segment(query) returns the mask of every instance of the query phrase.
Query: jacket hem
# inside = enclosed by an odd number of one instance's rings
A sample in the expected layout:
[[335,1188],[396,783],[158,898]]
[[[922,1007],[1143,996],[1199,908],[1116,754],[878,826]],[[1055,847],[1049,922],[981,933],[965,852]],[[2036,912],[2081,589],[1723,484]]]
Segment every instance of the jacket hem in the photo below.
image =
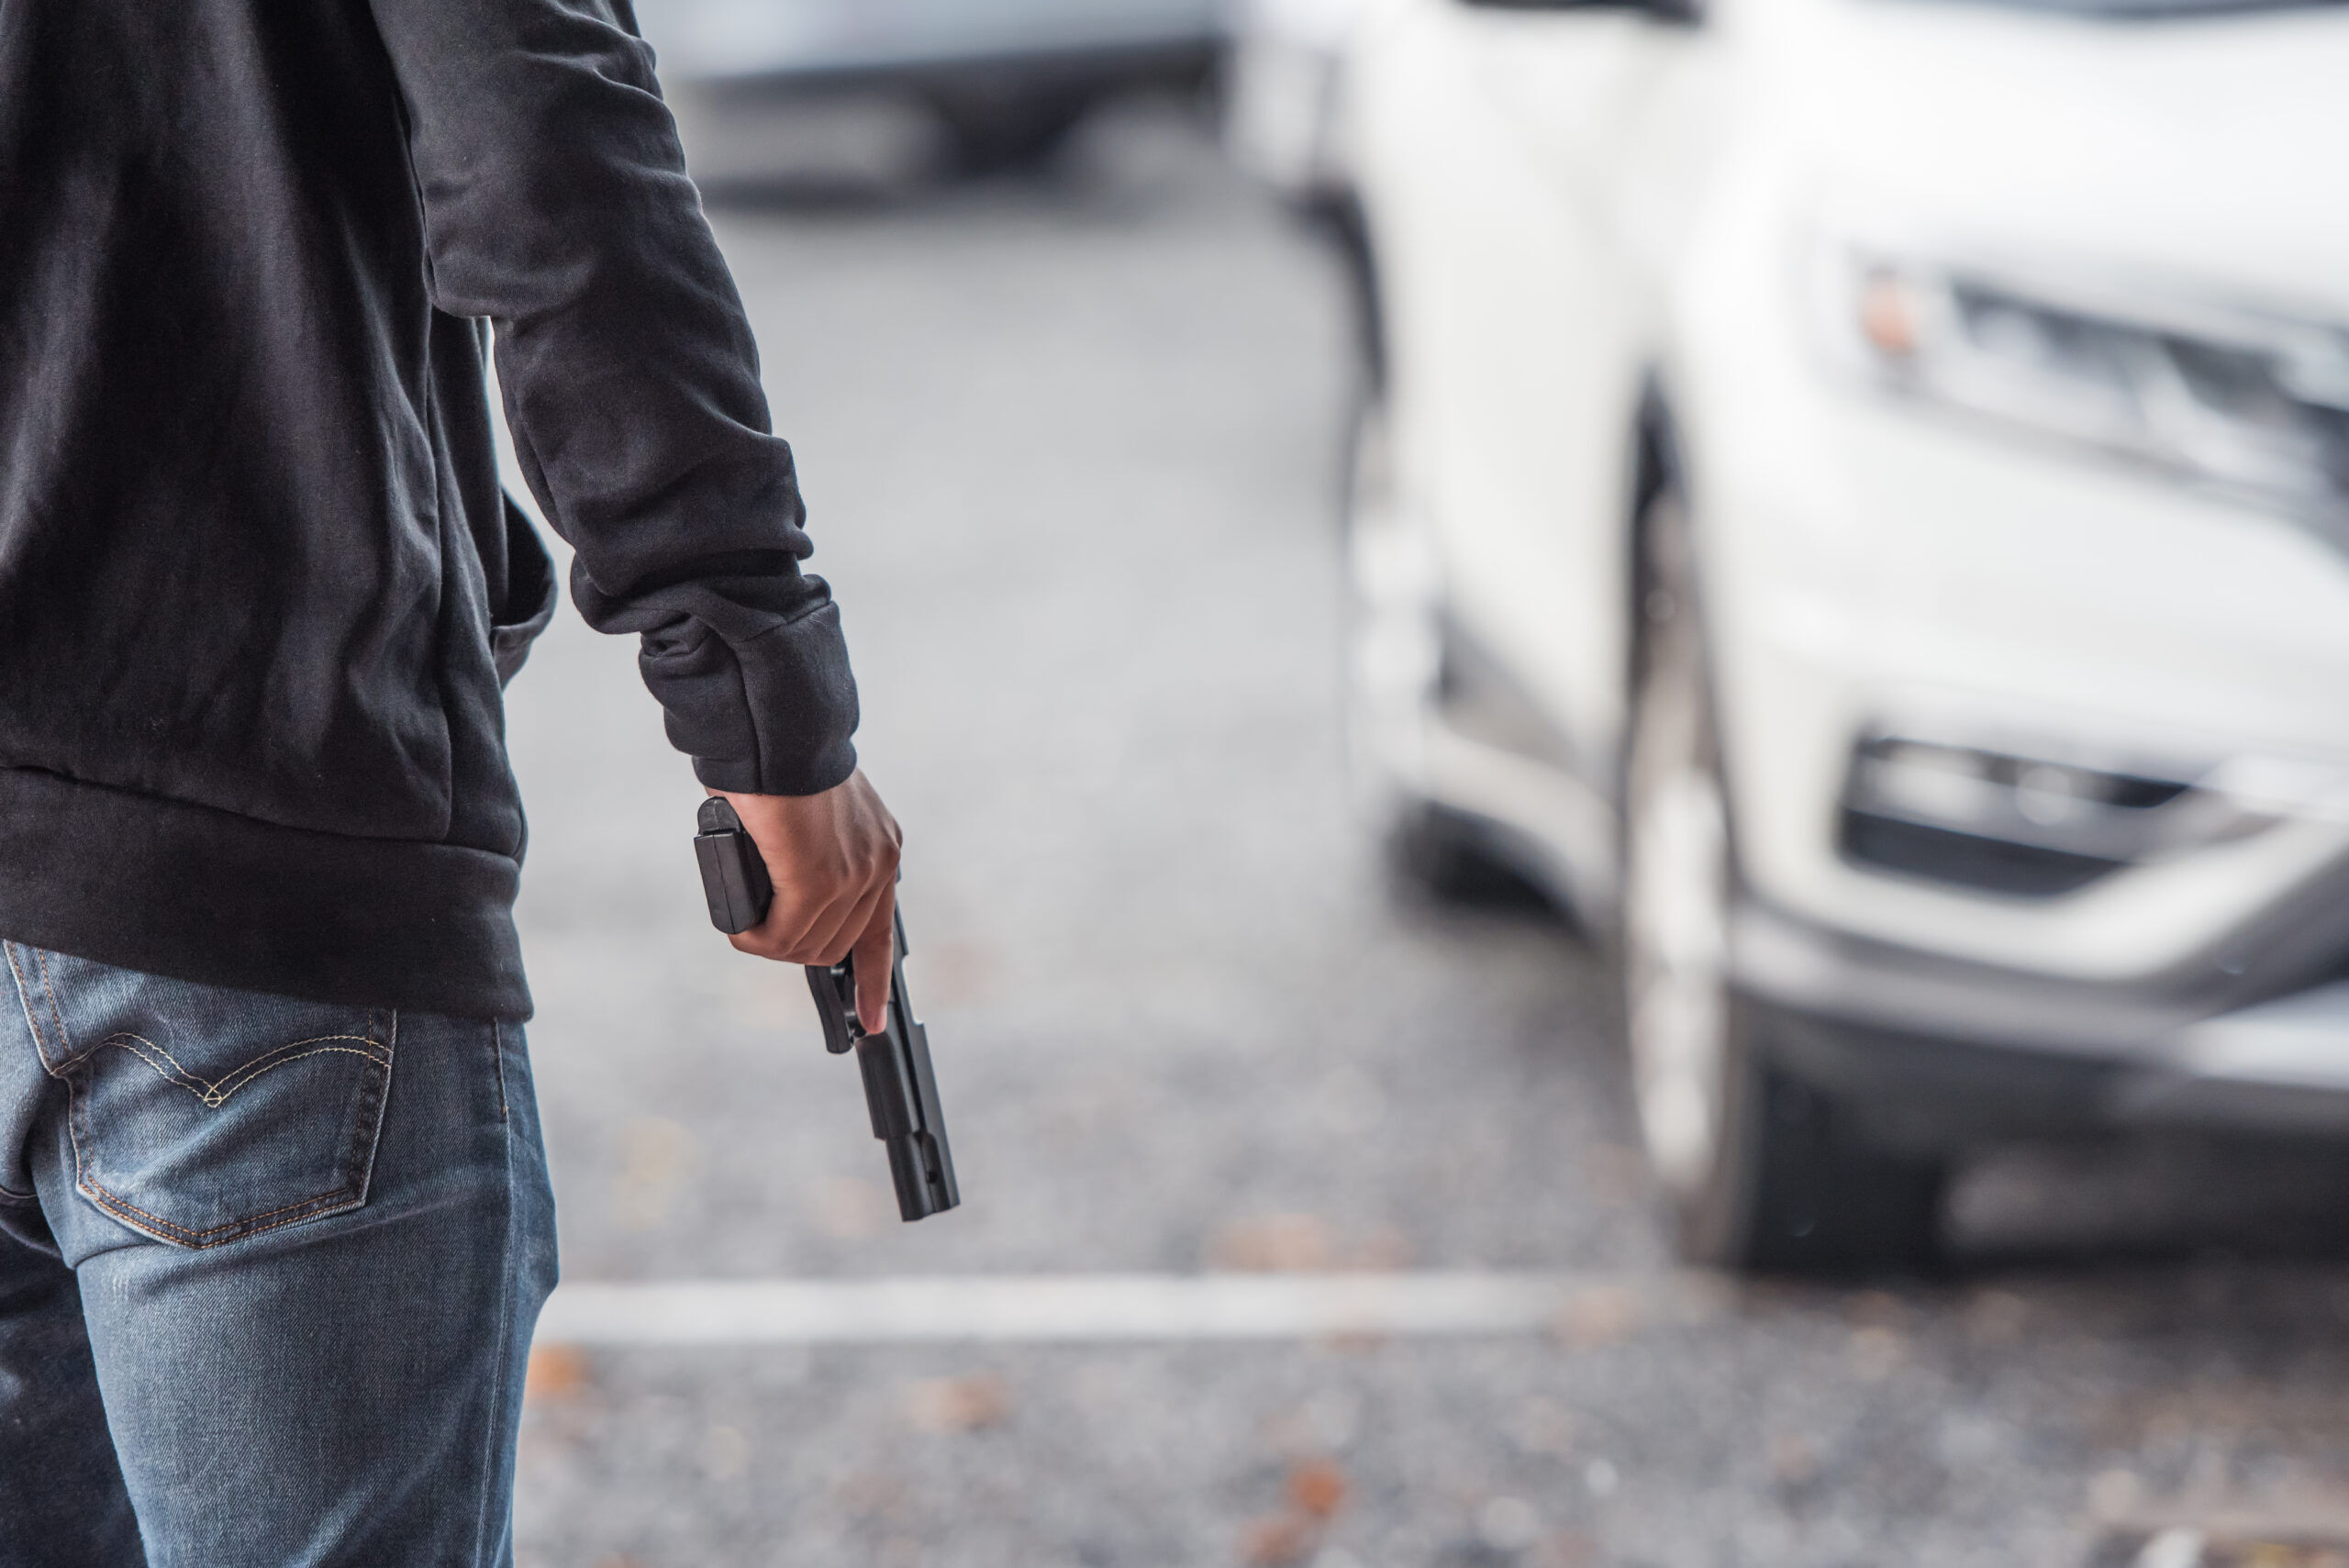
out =
[[515,858],[454,845],[347,837],[276,826],[221,810],[77,781],[35,769],[0,767],[0,935],[30,945],[172,978],[354,1006],[393,1007],[502,1021],[525,1021],[532,1010],[511,911],[520,880]]

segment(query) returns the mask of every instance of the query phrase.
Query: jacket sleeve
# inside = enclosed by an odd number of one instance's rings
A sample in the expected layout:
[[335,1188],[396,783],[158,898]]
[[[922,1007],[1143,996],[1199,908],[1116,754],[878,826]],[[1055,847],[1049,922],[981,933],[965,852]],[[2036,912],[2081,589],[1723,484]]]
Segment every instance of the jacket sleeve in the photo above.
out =
[[824,581],[799,569],[811,548],[789,448],[772,434],[752,339],[740,299],[704,217],[627,0],[369,0],[406,106],[435,306],[451,314],[493,319],[507,412],[526,479],[551,523],[573,546],[573,600],[599,631],[640,633],[642,675],[665,709],[668,733],[706,784],[734,791],[812,795],[841,782],[855,765],[856,695],[835,607]]

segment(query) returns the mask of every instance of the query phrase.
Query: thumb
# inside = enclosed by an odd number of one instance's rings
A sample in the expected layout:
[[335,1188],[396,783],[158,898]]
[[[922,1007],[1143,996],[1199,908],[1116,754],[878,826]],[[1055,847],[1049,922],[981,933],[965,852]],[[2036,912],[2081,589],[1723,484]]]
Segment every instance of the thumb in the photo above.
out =
[[859,937],[852,951],[857,1011],[860,1021],[867,1033],[879,1035],[885,1029],[895,952],[894,910],[895,890],[893,886],[884,894],[864,933]]

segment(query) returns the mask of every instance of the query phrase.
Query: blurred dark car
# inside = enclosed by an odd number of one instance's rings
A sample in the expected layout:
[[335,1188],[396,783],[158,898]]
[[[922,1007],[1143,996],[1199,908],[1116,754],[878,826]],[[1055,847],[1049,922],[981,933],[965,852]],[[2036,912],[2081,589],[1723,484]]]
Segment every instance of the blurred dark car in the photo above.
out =
[[1223,36],[1222,0],[642,0],[638,14],[644,33],[660,55],[664,80],[707,95],[776,98],[887,91],[913,95],[931,108],[947,132],[952,161],[965,172],[985,172],[1032,163],[1048,155],[1097,102],[1112,94],[1145,87],[1204,85],[1213,69]]

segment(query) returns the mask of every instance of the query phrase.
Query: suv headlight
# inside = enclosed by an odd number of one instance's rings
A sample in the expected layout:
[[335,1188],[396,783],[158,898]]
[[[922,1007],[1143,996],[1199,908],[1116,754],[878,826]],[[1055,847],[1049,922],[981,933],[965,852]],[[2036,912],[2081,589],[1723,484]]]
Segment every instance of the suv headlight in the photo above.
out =
[[1826,314],[1834,346],[1881,389],[2148,464],[2188,483],[2221,489],[2329,524],[2338,538],[2349,517],[2349,334],[2329,325],[2023,280],[1994,269],[1937,263],[1856,246],[1831,263]]

